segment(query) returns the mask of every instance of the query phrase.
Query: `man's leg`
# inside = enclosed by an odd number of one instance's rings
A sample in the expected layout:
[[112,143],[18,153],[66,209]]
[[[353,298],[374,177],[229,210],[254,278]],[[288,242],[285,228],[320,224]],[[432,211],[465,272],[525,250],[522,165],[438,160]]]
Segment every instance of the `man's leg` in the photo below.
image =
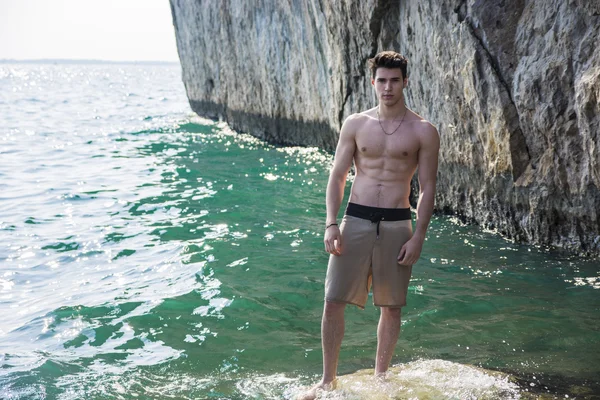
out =
[[381,313],[377,331],[378,341],[375,370],[375,374],[383,374],[388,370],[398,338],[400,332],[401,312],[401,308],[380,307]]
[[318,389],[327,390],[331,390],[337,374],[337,368],[340,350],[345,328],[344,313],[346,305],[345,303],[328,302],[326,299],[323,313],[321,329],[323,360],[323,376],[321,381],[307,392],[297,398],[299,400],[312,400],[316,398]]
[[345,328],[344,314],[346,303],[340,303],[325,301],[321,328],[323,357],[323,378],[321,383],[326,384],[331,383],[336,378],[339,355],[340,350]]

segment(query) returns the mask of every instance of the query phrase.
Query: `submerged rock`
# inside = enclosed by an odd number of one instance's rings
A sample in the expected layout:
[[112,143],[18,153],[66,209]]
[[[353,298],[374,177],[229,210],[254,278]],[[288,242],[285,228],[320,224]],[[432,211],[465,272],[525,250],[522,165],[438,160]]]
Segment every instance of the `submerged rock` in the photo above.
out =
[[319,392],[319,399],[357,400],[424,399],[455,399],[466,400],[475,399],[482,400],[541,399],[535,395],[524,391],[515,383],[510,375],[495,371],[490,371],[475,367],[442,360],[420,360],[392,367],[384,379],[375,377],[373,369],[361,370],[338,378],[338,385],[335,391],[327,392]]
[[193,110],[202,116],[225,120],[231,127],[276,143],[314,145],[333,150],[341,124],[348,115],[375,106],[366,60],[382,49],[394,49],[409,57],[409,86],[405,92],[408,106],[438,126],[442,142],[436,206],[439,211],[458,215],[516,240],[541,245],[558,246],[579,253],[600,254],[600,56],[600,2],[580,0],[438,0],[428,1],[368,0],[326,1],[316,0],[198,1],[170,0],[185,88]]
[[[338,378],[338,384],[335,390],[328,392],[319,392],[317,399],[342,400],[463,400],[545,400],[561,398],[569,398],[564,395],[558,395],[549,391],[539,390],[535,393],[521,387],[516,382],[516,378],[506,373],[436,359],[434,360],[421,360],[395,366],[390,368],[385,378],[375,378],[373,369],[361,370]],[[286,398],[294,399],[294,393],[288,393]]]

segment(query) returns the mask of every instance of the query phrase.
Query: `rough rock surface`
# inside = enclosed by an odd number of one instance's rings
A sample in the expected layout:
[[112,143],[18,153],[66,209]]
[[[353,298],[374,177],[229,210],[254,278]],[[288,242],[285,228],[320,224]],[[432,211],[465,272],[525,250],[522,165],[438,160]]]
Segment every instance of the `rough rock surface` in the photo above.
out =
[[405,93],[409,107],[438,126],[442,143],[436,205],[438,211],[455,214],[519,241],[563,247],[579,253],[600,254],[600,0],[439,0],[417,1],[381,0],[257,0],[250,2],[239,0],[170,0],[185,85],[192,109],[202,116],[224,119],[235,129],[281,144],[313,145],[333,150],[342,121],[350,114],[376,105],[366,61],[380,50],[394,49],[409,57],[409,86]]

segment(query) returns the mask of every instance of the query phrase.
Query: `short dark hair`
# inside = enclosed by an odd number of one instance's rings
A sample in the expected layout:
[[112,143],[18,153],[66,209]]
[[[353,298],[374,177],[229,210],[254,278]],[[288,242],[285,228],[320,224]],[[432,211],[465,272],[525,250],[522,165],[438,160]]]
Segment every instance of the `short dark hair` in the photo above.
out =
[[407,79],[407,70],[408,60],[402,55],[396,52],[392,51],[384,51],[377,54],[373,58],[369,59],[369,66],[371,70],[373,79],[375,77],[377,69],[381,67],[390,69],[397,68],[401,70],[403,79]]

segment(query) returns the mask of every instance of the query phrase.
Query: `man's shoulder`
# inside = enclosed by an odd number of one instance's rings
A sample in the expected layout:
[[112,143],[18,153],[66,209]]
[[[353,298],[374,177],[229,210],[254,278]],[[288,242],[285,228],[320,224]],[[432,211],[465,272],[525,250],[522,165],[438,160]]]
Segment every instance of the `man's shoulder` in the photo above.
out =
[[378,106],[376,106],[370,109],[366,110],[365,110],[361,112],[356,114],[356,115],[361,117],[364,118],[376,118],[377,114]]
[[344,122],[343,126],[343,130],[355,132],[361,128],[368,120],[372,118],[369,114],[370,109],[364,112],[355,113],[348,116]]
[[347,122],[356,123],[364,122],[372,118],[373,118],[375,108],[361,112],[352,114],[348,116],[346,120]]
[[430,136],[434,135],[437,136],[438,134],[437,128],[430,122],[423,117],[411,111],[412,115],[411,121],[413,124],[413,129],[419,133],[423,135]]
[[419,124],[419,128],[418,128],[421,134],[429,136],[437,136],[439,135],[437,129],[433,124],[426,120],[422,120]]

